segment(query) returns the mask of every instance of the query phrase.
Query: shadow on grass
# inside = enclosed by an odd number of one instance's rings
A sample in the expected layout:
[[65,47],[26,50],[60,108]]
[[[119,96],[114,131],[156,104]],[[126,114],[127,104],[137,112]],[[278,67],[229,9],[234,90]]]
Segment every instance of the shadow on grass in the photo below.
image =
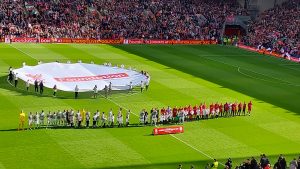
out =
[[[203,79],[219,85],[223,88],[227,88],[244,94],[257,99],[285,109],[296,113],[300,116],[299,105],[299,93],[300,89],[299,86],[290,86],[279,84],[274,83],[270,83],[249,78],[236,75],[237,78],[226,78],[227,76],[231,77],[233,73],[234,74],[238,74],[238,71],[233,69],[233,67],[230,68],[233,70],[224,71],[220,72],[218,68],[214,70],[217,72],[211,71],[215,69],[204,70],[202,67],[197,67],[197,64],[201,65],[203,59],[199,58],[199,53],[189,51],[190,48],[195,49],[199,51],[203,50],[202,46],[196,45],[187,46],[185,45],[178,45],[178,50],[175,50],[175,48],[170,49],[168,45],[163,46],[153,45],[146,45],[138,47],[131,45],[111,45],[115,48],[144,58],[163,65]],[[249,58],[243,57],[245,62],[253,62],[258,61],[254,64],[260,64],[262,67],[267,65],[262,61],[258,58],[253,57]],[[207,67],[216,66],[217,63],[219,67],[224,67],[228,69],[229,65],[225,65],[221,62],[214,62],[208,59],[209,64],[205,66]],[[208,52],[215,53],[218,55],[223,55],[219,53],[221,53],[223,49],[221,47],[217,51],[216,48],[209,50],[216,50],[214,51],[206,51]],[[178,56],[178,60],[170,58],[172,57],[163,56],[164,53],[171,53],[171,55]],[[154,50],[161,51],[165,51],[161,53],[156,53],[150,52]],[[191,65],[189,64],[194,63]]]
[[[128,126],[119,127],[116,125],[112,126],[114,127],[109,126],[103,127],[95,127],[95,128],[91,126],[89,127],[81,126],[83,127],[78,127],[62,126],[48,126],[44,125],[36,128],[32,127],[32,129],[25,128],[25,130],[43,130],[50,129],[57,130],[62,129],[79,130],[86,130],[91,129],[95,130],[102,129],[114,129],[114,128],[118,129],[135,128],[146,127],[146,126],[139,124],[131,124]],[[7,132],[14,131],[18,131],[18,129],[17,128],[14,128],[10,129],[1,129],[0,132]],[[149,125],[148,127],[150,127]],[[150,135],[152,135],[151,133]]]

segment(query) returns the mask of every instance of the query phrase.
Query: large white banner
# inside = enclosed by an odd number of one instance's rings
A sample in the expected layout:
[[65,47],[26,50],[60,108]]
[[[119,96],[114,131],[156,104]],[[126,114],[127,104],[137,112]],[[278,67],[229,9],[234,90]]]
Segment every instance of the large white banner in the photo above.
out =
[[139,86],[141,82],[145,83],[149,80],[148,77],[139,72],[131,70],[115,67],[111,67],[102,65],[81,63],[76,63],[72,64],[52,62],[53,63],[44,63],[39,65],[33,66],[24,66],[23,68],[17,69],[13,71],[18,77],[26,82],[28,79],[30,84],[34,84],[34,80],[43,81],[44,87],[53,88],[54,85],[56,85],[58,90],[69,91],[75,91],[75,86],[78,84],[79,92],[92,91],[95,85],[97,85],[98,90],[104,89],[105,85],[109,85],[110,81],[112,84],[112,90],[125,90],[129,88],[130,82],[132,82],[132,86]]

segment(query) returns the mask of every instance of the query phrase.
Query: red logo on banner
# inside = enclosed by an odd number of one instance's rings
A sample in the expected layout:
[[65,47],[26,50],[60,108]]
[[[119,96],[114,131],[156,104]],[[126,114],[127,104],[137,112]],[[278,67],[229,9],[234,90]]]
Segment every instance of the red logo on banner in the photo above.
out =
[[153,131],[153,135],[160,135],[171,134],[182,133],[184,132],[183,127],[184,126],[174,126],[172,127],[158,128],[154,128]]
[[128,77],[128,74],[124,73],[118,73],[116,74],[111,74],[103,75],[91,76],[75,77],[68,77],[58,78],[54,78],[56,81],[61,82],[73,82],[86,81],[90,81],[106,79],[110,79],[121,78]]
[[30,74],[26,74],[26,76],[34,80],[38,80],[39,81],[43,80],[42,77],[42,75],[40,74],[34,74],[36,75]]

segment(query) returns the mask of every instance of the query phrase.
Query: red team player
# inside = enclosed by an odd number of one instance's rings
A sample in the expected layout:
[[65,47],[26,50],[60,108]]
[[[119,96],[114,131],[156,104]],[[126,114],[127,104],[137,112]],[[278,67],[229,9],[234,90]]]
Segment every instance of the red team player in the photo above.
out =
[[248,114],[250,117],[250,114],[252,110],[252,103],[251,100],[248,104]]
[[196,104],[193,108],[193,110],[194,116],[193,114],[193,119],[198,119],[197,116],[197,110],[198,106]]
[[218,118],[219,114],[219,104],[217,102],[214,106],[215,113],[215,117]]
[[177,106],[173,108],[172,113],[173,120],[175,120],[177,116],[177,112],[178,112]]
[[213,119],[214,113],[214,104],[212,104],[214,103],[210,104],[209,114]]
[[231,108],[231,116],[235,116],[235,112],[236,110],[235,107],[236,109],[235,104],[236,103],[232,103]]
[[160,110],[161,116],[161,122],[166,123],[166,111],[164,107]]
[[221,103],[220,102],[219,107],[220,116],[223,116],[223,104]]
[[246,109],[246,103],[244,101],[243,108],[243,114],[245,117]]
[[228,117],[230,113],[229,110],[229,104],[226,102],[224,106],[225,114],[226,117]]
[[241,101],[238,105],[238,115],[240,116],[242,109],[242,105]]

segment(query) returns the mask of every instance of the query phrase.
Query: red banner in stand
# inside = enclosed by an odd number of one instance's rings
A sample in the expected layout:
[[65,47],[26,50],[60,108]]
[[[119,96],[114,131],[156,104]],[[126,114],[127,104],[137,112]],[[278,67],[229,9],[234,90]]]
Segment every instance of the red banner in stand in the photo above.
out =
[[53,42],[58,43],[72,43],[72,39],[70,38],[58,38]]
[[36,38],[14,38],[13,37],[12,42],[27,43],[34,43],[38,42],[38,39]]
[[183,133],[184,131],[183,126],[172,126],[172,127],[156,128],[153,129],[153,135],[159,135],[172,134]]
[[195,44],[199,45],[204,44],[217,44],[217,41],[215,40],[161,40],[157,39],[155,40],[150,40],[134,39],[125,39],[124,42],[124,44]]
[[144,40],[140,39],[125,39],[124,42],[124,44],[144,44]]
[[53,39],[51,38],[40,38],[39,41],[41,43],[52,43],[53,41]]

